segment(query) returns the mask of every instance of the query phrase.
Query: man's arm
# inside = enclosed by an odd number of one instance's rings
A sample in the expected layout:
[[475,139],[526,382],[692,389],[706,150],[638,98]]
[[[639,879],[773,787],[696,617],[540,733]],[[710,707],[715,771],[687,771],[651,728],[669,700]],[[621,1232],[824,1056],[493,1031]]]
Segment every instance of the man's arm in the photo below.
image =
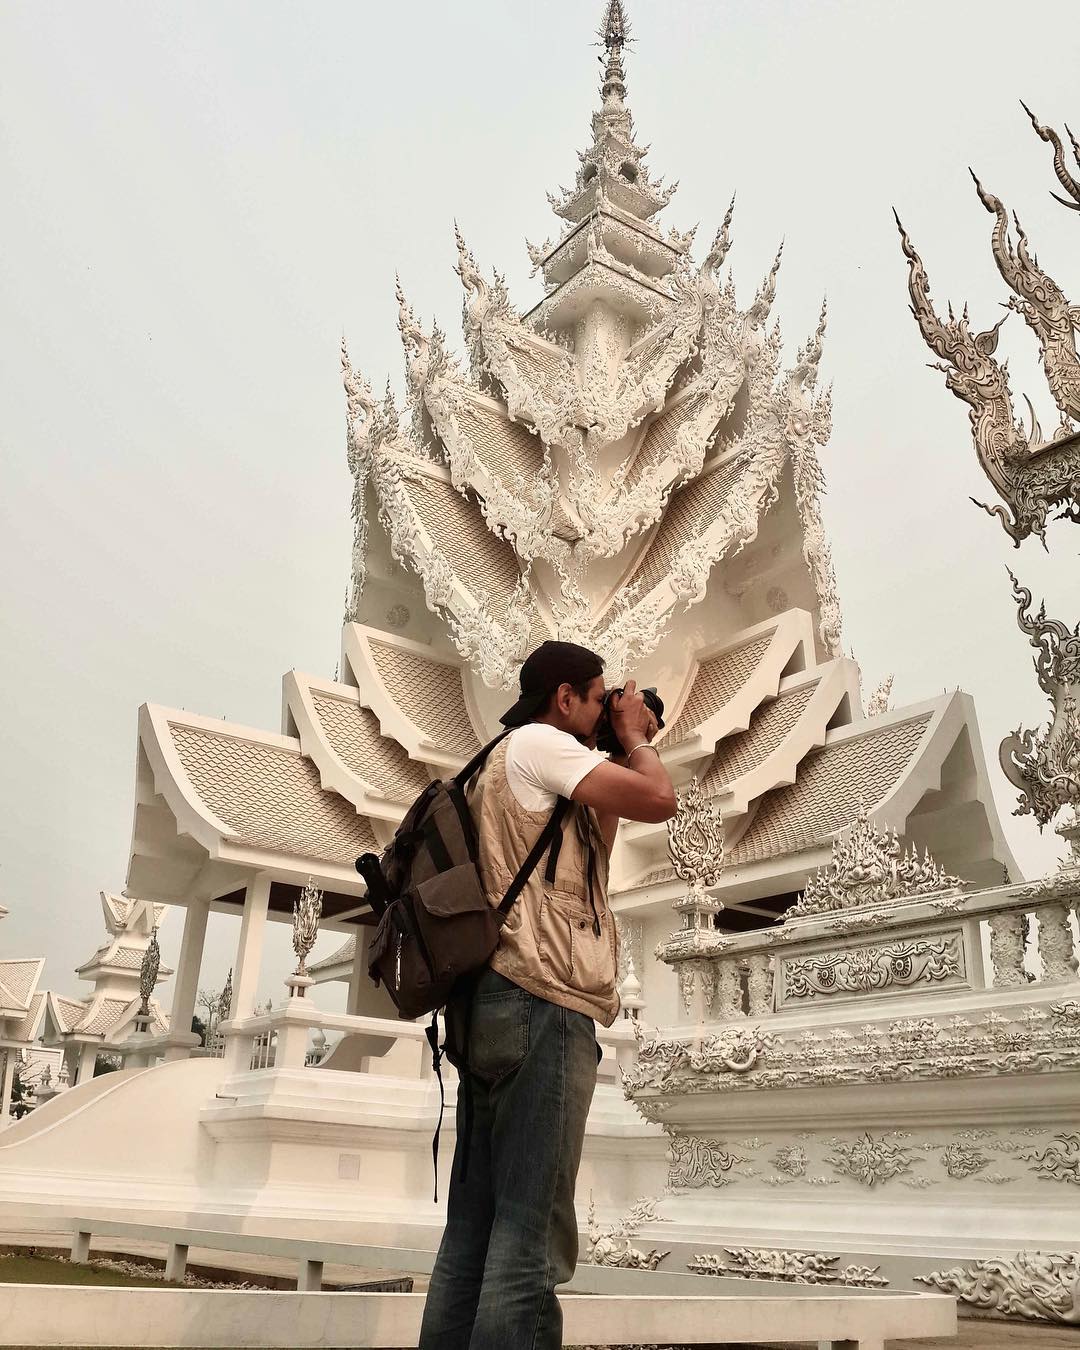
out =
[[[609,859],[612,851],[621,817],[617,812],[597,811],[597,818],[598,824],[606,849]],[[626,768],[626,760],[624,756],[611,755],[608,761],[622,768]]]
[[645,706],[641,695],[635,694],[633,681],[628,681],[625,693],[612,713],[612,723],[621,744],[631,751],[624,759],[612,759],[591,770],[578,784],[572,794],[573,799],[592,807],[597,813],[604,839],[613,841],[619,818],[655,823],[663,822],[674,816],[677,806],[673,787],[666,769],[653,749],[637,749],[648,744],[656,731],[655,719]]

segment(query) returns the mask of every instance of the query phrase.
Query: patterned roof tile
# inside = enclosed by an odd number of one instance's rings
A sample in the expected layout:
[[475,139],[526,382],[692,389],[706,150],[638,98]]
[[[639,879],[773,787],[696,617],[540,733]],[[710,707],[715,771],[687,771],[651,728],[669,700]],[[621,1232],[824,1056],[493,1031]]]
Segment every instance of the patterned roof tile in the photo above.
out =
[[90,1000],[81,1001],[67,998],[62,996],[55,996],[55,1005],[61,1025],[58,1029],[62,1032],[71,1031],[82,1019],[86,1014]]
[[760,767],[782,744],[804,713],[817,686],[816,680],[762,705],[753,713],[748,730],[726,737],[718,747],[717,753],[702,782],[702,788],[706,796],[715,795],[728,784]]
[[362,779],[393,800],[410,802],[422,791],[429,781],[422,767],[410,760],[402,748],[392,739],[382,736],[376,716],[370,709],[360,707],[354,700],[343,699],[312,689],[311,698],[322,729],[332,748],[344,764]]
[[699,666],[685,704],[664,739],[663,745],[675,745],[685,740],[697,727],[720,711],[745,685],[770,648],[773,638],[770,632],[702,662]]
[[480,746],[466,707],[460,670],[396,645],[371,638],[368,643],[376,669],[395,703],[432,743],[464,757],[470,757]]
[[46,996],[43,991],[32,995],[28,1012],[25,1018],[13,1028],[12,1038],[19,1041],[29,1041],[34,1037],[41,1008]]
[[543,447],[539,437],[503,413],[463,399],[454,412],[462,433],[468,437],[485,467],[506,486],[512,489],[516,474],[528,480],[539,472],[543,463]]
[[297,752],[279,746],[243,740],[225,734],[170,721],[169,728],[177,754],[196,791],[214,814],[236,831],[239,842],[256,848],[336,862],[350,862],[362,851],[379,851],[370,825],[343,796],[321,789],[318,773],[311,761]]
[[808,754],[800,764],[796,783],[764,794],[751,826],[727,856],[732,866],[799,852],[818,843],[855,820],[862,804],[870,810],[890,792],[915,755],[932,715],[928,713],[826,746]]
[[[489,597],[492,615],[497,621],[503,617],[521,575],[512,546],[491,532],[474,497],[465,498],[449,483],[418,474],[416,479],[403,482],[403,487],[422,525],[449,563],[454,573],[475,597],[485,594]],[[534,600],[530,599],[530,646],[538,645],[550,636]]]
[[694,418],[703,408],[709,396],[708,390],[689,396],[682,401],[664,410],[647,428],[636,456],[626,476],[625,483],[628,488],[634,486],[642,477],[646,468],[660,464],[671,451],[680,429]]
[[729,462],[684,485],[671,495],[667,510],[632,579],[641,585],[640,593],[645,596],[668,575],[679,549],[718,518],[727,504],[731,490],[743,472],[743,467],[733,462]]
[[41,967],[41,962],[35,958],[25,960],[0,960],[0,983],[12,998],[11,1006],[24,1010],[28,1009]]
[[96,1009],[89,1007],[83,1020],[73,1028],[76,1033],[107,1036],[116,1026],[131,1003],[129,999],[103,999]]

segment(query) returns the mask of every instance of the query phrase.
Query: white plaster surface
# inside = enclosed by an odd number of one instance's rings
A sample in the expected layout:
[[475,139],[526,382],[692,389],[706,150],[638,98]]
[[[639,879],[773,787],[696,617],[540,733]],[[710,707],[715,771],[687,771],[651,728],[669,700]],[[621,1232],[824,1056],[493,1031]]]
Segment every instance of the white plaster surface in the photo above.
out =
[[[0,1345],[144,1347],[148,1345],[178,1347],[381,1347],[398,1350],[417,1344],[424,1295],[127,1289],[50,1286],[47,1292],[35,1285],[0,1285]],[[564,1338],[567,1344],[618,1345],[633,1341],[697,1344],[805,1343],[807,1339],[877,1346],[885,1339],[955,1335],[956,1317],[954,1300],[941,1296],[884,1295],[869,1300],[837,1295],[810,1299],[794,1291],[780,1295],[749,1297],[564,1296],[562,1300],[565,1316]]]

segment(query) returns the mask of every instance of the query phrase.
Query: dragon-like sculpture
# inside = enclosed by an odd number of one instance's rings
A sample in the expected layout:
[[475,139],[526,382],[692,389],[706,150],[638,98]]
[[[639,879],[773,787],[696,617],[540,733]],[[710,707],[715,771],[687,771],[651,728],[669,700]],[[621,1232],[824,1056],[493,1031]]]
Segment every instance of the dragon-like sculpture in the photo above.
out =
[[[1080,307],[1070,304],[1062,289],[1040,265],[1015,214],[1016,243],[1011,239],[1009,216],[1004,204],[972,174],[980,202],[994,218],[991,245],[996,266],[1011,292],[1005,308],[1020,315],[1036,337],[1049,390],[1062,417],[1054,436],[1045,438],[1029,399],[1030,428],[1026,429],[1016,417],[1006,364],[995,359],[1001,321],[983,332],[972,332],[966,307],[957,320],[950,305],[944,322],[933,307],[926,270],[898,216],[897,223],[909,269],[908,284],[912,313],[927,344],[940,360],[932,367],[943,372],[950,392],[968,404],[972,438],[981,467],[1005,505],[975,502],[998,519],[1016,546],[1033,534],[1045,544],[1047,523],[1055,517],[1080,522],[1080,433],[1071,420],[1080,417],[1080,356],[1077,349]],[[1053,129],[1042,125],[1024,104],[1036,133],[1053,147],[1056,177],[1074,201],[1052,196],[1071,209],[1080,210],[1080,186],[1066,165],[1062,140]],[[1080,164],[1080,150],[1070,132],[1072,148]]]
[[1044,604],[1032,615],[1032,593],[1009,572],[1018,609],[1017,622],[1036,652],[1034,664],[1039,685],[1051,702],[1050,724],[1040,732],[1019,729],[1001,743],[999,754],[1002,770],[1020,793],[1016,814],[1032,814],[1043,828],[1063,806],[1080,804],[1080,623],[1072,631],[1063,623],[1046,617]]

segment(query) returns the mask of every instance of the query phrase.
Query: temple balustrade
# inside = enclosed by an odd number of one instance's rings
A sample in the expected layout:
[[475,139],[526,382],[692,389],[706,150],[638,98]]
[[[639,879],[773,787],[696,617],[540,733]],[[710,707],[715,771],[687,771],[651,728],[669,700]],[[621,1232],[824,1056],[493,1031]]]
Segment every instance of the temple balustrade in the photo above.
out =
[[[255,1015],[226,1021],[220,1029],[227,1047],[225,1056],[238,1072],[305,1070],[318,1073],[343,1072],[397,1075],[408,1078],[433,1077],[432,1053],[427,1038],[427,1022],[330,1012],[321,1009],[308,997],[293,997]],[[601,1081],[617,1082],[619,1070],[630,1067],[636,1057],[636,1038],[630,1021],[622,1018],[609,1028],[596,1027],[596,1037],[604,1052],[598,1075]],[[328,1038],[336,1034],[339,1038],[317,1064],[311,1060],[312,1035],[321,1031]],[[443,1060],[443,1071],[454,1074]]]
[[866,1013],[875,1001],[914,996],[928,1005],[946,995],[985,995],[978,1002],[1010,1001],[1016,993],[1076,982],[1080,947],[1073,917],[1080,907],[1080,876],[1074,887],[1008,886],[975,893],[953,891],[861,907],[800,915],[767,930],[734,935],[710,934],[709,950],[703,953],[673,937],[672,946],[689,952],[686,956],[673,952],[665,958],[676,972],[680,989],[680,1023],[697,1023],[785,1017],[795,1013],[839,1011],[857,1003]]

